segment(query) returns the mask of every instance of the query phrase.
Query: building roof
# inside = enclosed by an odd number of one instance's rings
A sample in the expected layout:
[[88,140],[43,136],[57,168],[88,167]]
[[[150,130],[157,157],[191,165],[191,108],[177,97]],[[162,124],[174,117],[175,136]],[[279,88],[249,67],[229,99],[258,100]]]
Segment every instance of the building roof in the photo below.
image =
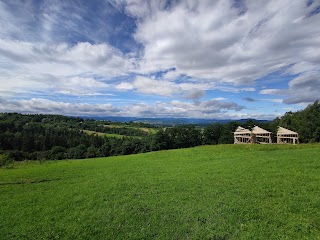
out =
[[298,134],[298,133],[287,129],[282,127],[278,127],[277,135],[284,135],[289,134],[293,135],[294,134]]
[[257,126],[256,126],[252,129],[252,133],[257,134],[269,134],[272,133],[268,131]]
[[234,133],[250,133],[251,135],[251,131],[248,129],[246,129],[240,126],[238,126]]

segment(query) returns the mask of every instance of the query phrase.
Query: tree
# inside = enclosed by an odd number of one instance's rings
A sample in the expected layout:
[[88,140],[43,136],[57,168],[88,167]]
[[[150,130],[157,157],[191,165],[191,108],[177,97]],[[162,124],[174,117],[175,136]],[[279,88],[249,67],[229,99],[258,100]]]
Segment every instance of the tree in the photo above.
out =
[[79,146],[73,148],[69,148],[67,151],[67,157],[71,159],[80,159],[85,158],[85,155],[87,148],[84,144],[82,144],[78,145]]
[[154,139],[152,145],[152,150],[165,150],[173,148],[173,145],[172,140],[169,135],[168,132],[168,130],[161,129],[155,134]]
[[220,136],[221,136],[223,128],[223,125],[219,123],[215,123],[217,124],[213,124],[205,128],[203,134],[203,144],[218,144]]
[[99,148],[99,156],[102,157],[106,157],[110,156],[110,147],[111,149],[109,141],[106,139],[105,143]]
[[65,159],[66,157],[65,150],[67,150],[63,147],[59,146],[54,146],[50,151],[49,155],[50,159],[58,160]]
[[279,119],[279,125],[299,133],[299,137],[301,142],[305,143],[310,142],[320,142],[320,129],[319,131],[320,124],[320,104],[318,100],[312,104],[308,105],[308,107],[303,110],[294,113],[292,112],[287,112],[284,116]]
[[96,148],[92,145],[93,146],[88,147],[86,151],[85,157],[88,158],[94,158],[98,156],[98,149]]
[[228,123],[227,123],[223,125],[223,128],[220,137],[218,141],[219,144],[230,144],[234,142],[234,137],[233,133],[237,127],[238,127],[239,123],[233,121]]

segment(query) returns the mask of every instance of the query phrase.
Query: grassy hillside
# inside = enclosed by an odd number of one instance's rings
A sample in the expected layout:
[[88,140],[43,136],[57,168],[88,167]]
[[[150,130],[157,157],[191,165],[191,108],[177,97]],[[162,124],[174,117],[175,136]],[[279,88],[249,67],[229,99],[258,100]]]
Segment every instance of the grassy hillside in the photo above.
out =
[[0,239],[320,239],[320,145],[298,145],[294,146],[266,145],[218,145],[134,155],[107,158],[39,163],[21,163],[13,169],[0,169]]
[[98,132],[87,130],[81,130],[85,133],[89,135],[97,135],[101,137],[105,137],[103,136],[110,137],[121,138],[126,137],[125,135],[115,134],[111,134]]
[[146,127],[135,127],[125,124],[118,125],[116,124],[111,124],[107,125],[103,125],[106,127],[113,128],[124,128],[135,129],[143,131],[149,133],[154,134],[158,132],[158,129],[149,127],[148,128]]

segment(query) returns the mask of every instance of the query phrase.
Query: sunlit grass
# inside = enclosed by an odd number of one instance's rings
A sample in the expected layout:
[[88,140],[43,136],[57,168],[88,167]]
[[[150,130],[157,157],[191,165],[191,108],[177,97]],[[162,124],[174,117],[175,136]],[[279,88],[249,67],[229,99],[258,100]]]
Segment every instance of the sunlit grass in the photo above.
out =
[[96,135],[102,137],[106,136],[107,137],[121,138],[126,137],[125,135],[115,134],[111,134],[107,133],[97,132],[89,130],[81,130],[85,133],[89,135]]
[[37,162],[26,162],[15,165],[13,169],[0,169],[0,239],[171,239],[320,239],[320,145],[262,145],[221,145],[219,146],[208,146],[125,156],[83,160],[53,161],[41,164]]
[[119,125],[115,124],[112,124],[108,125],[104,125],[105,127],[114,128],[128,128],[140,130],[148,133],[154,134],[158,132],[158,129],[156,128],[139,127],[134,127],[130,125],[126,125],[122,124]]

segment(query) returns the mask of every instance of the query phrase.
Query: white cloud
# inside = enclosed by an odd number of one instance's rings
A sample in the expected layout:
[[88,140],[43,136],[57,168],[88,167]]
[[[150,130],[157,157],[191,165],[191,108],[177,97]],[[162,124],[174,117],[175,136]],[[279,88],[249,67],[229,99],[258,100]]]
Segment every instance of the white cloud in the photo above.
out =
[[84,42],[71,46],[65,43],[61,43],[56,45],[43,43],[34,43],[17,41],[3,40],[0,39],[0,51],[1,55],[0,60],[7,63],[8,68],[12,70],[18,70],[29,73],[30,72],[35,74],[70,75],[77,75],[88,72],[99,74],[108,77],[123,75],[129,71],[134,69],[133,67],[134,59],[129,59],[118,50],[104,43],[102,44],[92,44]]
[[163,79],[154,79],[142,76],[137,76],[133,83],[122,83],[116,87],[121,87],[124,91],[124,87],[128,87],[128,90],[134,89],[138,92],[143,94],[170,97],[176,96],[194,100],[201,98],[205,95],[205,90],[211,89],[213,88],[210,83],[205,83],[201,82],[197,83],[194,82],[190,83],[176,83],[176,82]]
[[235,87],[229,87],[221,86],[217,86],[216,89],[224,92],[230,92],[234,93],[247,92],[255,92],[256,90],[255,88],[251,87],[247,88]]
[[13,112],[11,111],[26,113],[38,113],[59,114],[75,116],[121,116],[144,117],[174,117],[209,118],[229,118],[234,116],[233,112],[238,112],[246,107],[244,107],[232,102],[224,102],[216,100],[212,100],[201,102],[197,104],[175,100],[170,102],[164,103],[158,102],[153,104],[143,103],[139,103],[127,105],[120,107],[114,107],[111,103],[102,104],[72,103],[56,101],[40,98],[36,98],[21,100],[16,100],[0,98],[0,112]]
[[287,93],[287,91],[282,89],[264,89],[260,91],[259,94],[270,95],[283,95]]
[[290,97],[285,99],[284,98],[284,103],[288,104],[307,103],[311,103],[315,101],[320,99],[320,81],[319,72],[314,72],[310,73],[306,73],[301,75],[302,76],[297,77],[289,82],[289,87]]
[[10,92],[14,92],[18,91],[27,93],[31,89],[35,92],[39,91],[42,92],[52,93],[52,87],[59,93],[71,95],[77,95],[99,93],[100,91],[108,89],[108,85],[97,81],[91,77],[80,77],[80,75],[97,75],[107,79],[117,76],[126,75],[129,71],[134,69],[133,63],[135,60],[129,59],[119,51],[106,44],[101,44],[79,43],[73,46],[70,46],[66,44],[50,45],[43,43],[35,43],[15,41],[0,40],[0,60],[1,64],[0,73],[0,85],[2,89]]
[[84,77],[74,76],[68,77],[58,76],[47,74],[32,75],[16,76],[13,74],[4,74],[2,75],[0,70],[0,77],[6,78],[7,81],[0,81],[0,89],[7,92],[8,94],[13,96],[18,94],[35,94],[37,93],[53,95],[56,94],[60,94],[73,96],[90,95],[111,95],[104,92],[110,89],[110,85],[98,81],[91,77]]
[[[123,27],[115,25],[111,20],[105,21],[107,16],[113,16],[110,11],[115,11],[110,7],[88,15],[87,9],[72,2],[54,1],[49,3],[36,5],[29,1],[0,2],[0,96],[15,97],[25,94],[33,97],[35,103],[25,102],[31,106],[41,105],[35,96],[60,94],[75,96],[109,96],[111,91],[134,91],[139,94],[163,96],[169,99],[192,99],[193,103],[180,103],[184,106],[158,103],[130,106],[147,114],[159,111],[174,115],[175,111],[182,116],[188,115],[187,110],[192,116],[199,113],[196,108],[204,107],[201,98],[211,90],[215,90],[234,93],[257,91],[255,83],[260,78],[286,67],[285,74],[295,74],[300,76],[290,81],[288,90],[277,89],[266,81],[265,86],[259,93],[266,95],[282,95],[287,97],[283,102],[287,104],[298,104],[311,102],[319,98],[320,34],[319,26],[320,14],[309,14],[319,5],[319,1],[314,1],[307,6],[306,1],[276,0],[239,1],[239,2],[221,0],[181,1],[163,1],[121,0],[99,4],[112,4],[126,17],[123,13],[135,18],[136,25],[131,23]],[[129,43],[125,50],[118,46],[125,37],[130,40],[142,49],[133,48]],[[239,107],[232,105],[223,105],[213,102],[222,111],[238,111]],[[118,39],[114,34],[122,29],[127,34]],[[208,105],[209,116],[216,109]],[[277,103],[283,99],[269,99]],[[156,75],[160,72],[164,73],[160,78]],[[92,23],[85,19],[91,16]],[[116,39],[111,41],[110,36]],[[205,113],[204,108],[200,115]]]
[[[93,78],[89,77],[82,77],[76,76],[74,77],[57,79],[50,84],[54,85],[53,90],[57,93],[61,93],[61,94],[78,96],[81,95],[93,96],[102,95],[107,95],[99,91],[107,90],[107,89],[111,87],[107,84],[98,81]],[[109,95],[111,94],[106,94]]]
[[0,111],[2,112],[13,111],[25,113],[43,113],[52,114],[75,115],[96,115],[98,116],[103,115],[114,114],[120,111],[116,108],[115,108],[110,104],[98,104],[76,103],[71,103],[51,101],[51,100],[40,98],[34,98],[27,100],[6,100],[0,98]]
[[192,89],[185,93],[184,96],[185,99],[198,99],[204,96],[205,95],[205,91],[204,91],[200,89],[195,88],[193,89]]
[[[239,15],[239,9],[233,6],[231,1],[182,1],[168,8],[163,2],[153,3],[149,5],[142,2],[129,0],[126,9],[131,15],[140,17],[135,35],[135,39],[144,45],[144,54],[140,65],[142,71],[156,71],[160,69],[168,69],[175,67],[177,72],[186,74],[195,78],[206,78],[215,81],[231,83],[236,85],[251,84],[257,79],[288,65],[304,62],[304,66],[299,66],[300,71],[307,71],[311,65],[319,65],[320,36],[318,26],[320,19],[319,14],[308,17],[309,13],[315,5],[307,7],[306,2],[285,0],[281,1],[248,1],[240,3],[243,13]],[[248,9],[244,13],[243,9]]]
[[[300,73],[316,71],[318,69],[318,65],[313,63],[307,62],[299,62],[288,68],[286,72],[290,74],[300,74]],[[318,50],[314,50],[315,52]]]
[[131,83],[125,82],[121,82],[120,84],[116,85],[116,89],[121,90],[131,90],[133,89],[133,85]]
[[123,82],[115,86],[116,89],[128,91],[129,90],[133,90],[143,94],[170,97],[178,97],[186,99],[197,100],[205,96],[207,90],[217,90],[225,92],[231,92],[235,93],[246,92],[253,92],[257,89],[250,87],[238,88],[234,87],[218,86],[211,82],[206,80],[192,79],[180,81],[182,82],[169,80],[168,79],[165,74],[161,79],[157,79],[143,76],[137,76],[132,83],[127,82]]
[[283,103],[283,99],[261,99],[261,100],[273,102],[278,103]]
[[140,76],[138,76],[133,83],[134,88],[139,92],[145,94],[150,94],[164,96],[171,96],[175,93],[179,92],[181,90],[175,84],[169,81],[163,80],[154,80],[146,77]]
[[226,100],[226,98],[222,97],[218,97],[214,98],[211,100],[223,101],[221,100]]
[[164,73],[163,79],[168,80],[175,80],[182,74],[177,71],[168,71],[165,75]]

